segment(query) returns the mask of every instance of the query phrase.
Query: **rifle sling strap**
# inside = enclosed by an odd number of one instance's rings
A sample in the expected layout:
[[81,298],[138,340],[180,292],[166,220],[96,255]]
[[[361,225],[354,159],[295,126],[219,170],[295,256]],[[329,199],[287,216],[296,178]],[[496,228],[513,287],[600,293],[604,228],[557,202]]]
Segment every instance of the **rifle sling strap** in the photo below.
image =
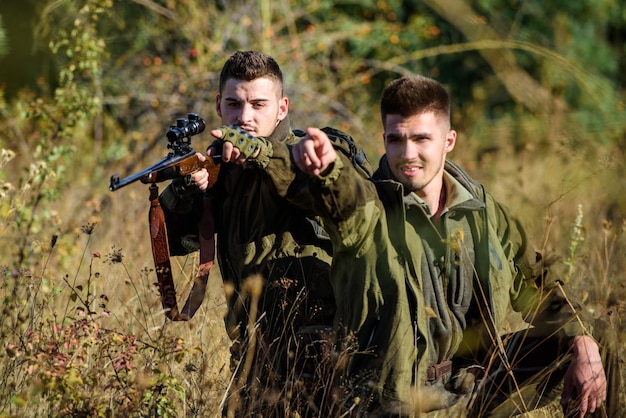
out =
[[215,246],[214,232],[215,228],[211,208],[211,198],[205,198],[203,202],[203,211],[200,226],[200,265],[193,286],[182,311],[178,311],[176,292],[173,280],[164,214],[159,202],[158,188],[154,182],[150,187],[150,200],[149,221],[151,242],[156,274],[158,281],[158,287],[163,308],[167,317],[174,321],[186,321],[192,318],[202,303],[204,297],[210,270],[214,264]]

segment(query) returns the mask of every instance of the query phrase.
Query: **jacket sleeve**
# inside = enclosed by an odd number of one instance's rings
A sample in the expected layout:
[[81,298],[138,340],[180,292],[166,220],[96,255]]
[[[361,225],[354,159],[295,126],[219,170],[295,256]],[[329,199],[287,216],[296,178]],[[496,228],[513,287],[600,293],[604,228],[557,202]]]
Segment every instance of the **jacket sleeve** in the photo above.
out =
[[[315,199],[310,188],[309,176],[298,169],[293,160],[291,154],[292,144],[274,140],[269,137],[265,139],[267,147],[256,160],[250,160],[250,166],[260,168],[267,173],[278,195],[285,198],[298,207],[305,210],[311,210],[314,206]],[[344,133],[328,127],[322,129],[329,137],[337,153],[337,158],[343,160],[337,164],[332,172],[324,178],[319,179],[323,182],[328,182],[335,179],[343,166],[351,166],[351,170],[356,174],[364,178],[370,178],[372,170],[365,154],[351,137]]]
[[327,175],[314,177],[300,171],[292,160],[291,153],[291,146],[282,142],[271,142],[272,149],[266,164],[257,164],[257,166],[266,172],[278,194],[297,206],[320,218],[324,229],[330,236],[336,251],[358,251],[367,245],[373,235],[372,232],[380,211],[375,187],[364,170],[358,171],[346,153],[337,151],[337,158]]
[[381,202],[378,196],[375,184],[368,178],[364,177],[345,155],[337,152],[337,158],[327,175],[308,178],[309,189],[314,199],[314,207],[317,214],[321,216],[324,222],[324,226],[333,241],[334,248],[338,251],[348,251],[358,257],[369,249],[373,243],[376,228],[384,210]]

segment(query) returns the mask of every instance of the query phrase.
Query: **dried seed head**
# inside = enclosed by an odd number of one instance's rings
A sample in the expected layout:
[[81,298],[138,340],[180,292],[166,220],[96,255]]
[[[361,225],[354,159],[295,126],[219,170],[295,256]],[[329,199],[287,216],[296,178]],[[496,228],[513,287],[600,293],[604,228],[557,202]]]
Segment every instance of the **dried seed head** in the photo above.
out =
[[94,223],[88,223],[85,225],[81,226],[81,231],[85,234],[90,235],[92,234],[96,224]]
[[123,258],[122,249],[117,249],[113,246],[110,253],[106,255],[105,259],[111,264],[120,263],[122,263]]

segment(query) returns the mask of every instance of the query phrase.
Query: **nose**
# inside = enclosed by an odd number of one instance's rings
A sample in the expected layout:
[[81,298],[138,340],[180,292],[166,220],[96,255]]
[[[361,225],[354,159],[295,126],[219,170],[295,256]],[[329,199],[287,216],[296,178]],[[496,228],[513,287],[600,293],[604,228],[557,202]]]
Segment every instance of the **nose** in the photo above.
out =
[[253,111],[252,106],[248,104],[244,104],[241,109],[240,119],[243,124],[252,120]]
[[402,158],[406,159],[407,160],[411,160],[417,158],[418,153],[416,144],[412,141],[408,140],[403,142],[402,151]]

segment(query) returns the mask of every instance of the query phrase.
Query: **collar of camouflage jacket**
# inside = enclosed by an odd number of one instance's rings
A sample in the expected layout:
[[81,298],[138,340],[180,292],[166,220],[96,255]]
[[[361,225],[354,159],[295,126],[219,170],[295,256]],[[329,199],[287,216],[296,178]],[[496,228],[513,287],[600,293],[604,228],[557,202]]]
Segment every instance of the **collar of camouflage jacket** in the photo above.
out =
[[289,116],[287,115],[284,119],[280,121],[272,133],[268,137],[269,141],[284,142],[289,139],[291,131],[290,124]]

